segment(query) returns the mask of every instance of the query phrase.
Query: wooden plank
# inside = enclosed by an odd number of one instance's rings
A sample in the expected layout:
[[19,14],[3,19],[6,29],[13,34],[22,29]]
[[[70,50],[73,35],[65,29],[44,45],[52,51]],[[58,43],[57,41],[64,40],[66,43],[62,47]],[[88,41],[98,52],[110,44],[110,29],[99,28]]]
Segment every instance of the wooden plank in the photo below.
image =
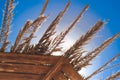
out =
[[0,72],[0,80],[41,80],[44,75],[40,75],[26,74],[22,74],[12,73],[8,73]]
[[69,80],[83,80],[83,78],[77,73],[78,72],[74,70],[72,66],[73,65],[66,63],[68,64],[65,64],[63,68],[62,67],[62,71],[71,79]]
[[55,56],[57,57],[53,56],[46,56],[36,55],[32,55],[20,54],[6,53],[0,53],[0,62],[7,62],[20,63],[24,63],[37,64],[54,64],[58,61],[60,57],[59,57]]
[[61,69],[63,64],[65,63],[65,61],[64,57],[61,57],[60,60],[58,60],[57,64],[52,68],[51,69],[45,76],[42,80],[51,80],[51,79],[56,73],[57,72]]
[[47,66],[37,65],[33,65],[19,64],[14,64],[4,63],[0,63],[0,71],[13,72],[23,72],[37,74],[44,74],[48,72],[51,68],[52,67]]
[[59,72],[56,73],[53,78],[55,80],[68,80],[64,75],[63,73],[59,71]]

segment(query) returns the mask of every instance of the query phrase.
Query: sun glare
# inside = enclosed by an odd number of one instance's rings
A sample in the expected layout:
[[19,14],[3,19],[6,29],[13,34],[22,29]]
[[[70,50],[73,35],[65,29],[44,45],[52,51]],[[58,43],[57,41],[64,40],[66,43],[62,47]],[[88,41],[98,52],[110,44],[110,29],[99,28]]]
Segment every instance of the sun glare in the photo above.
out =
[[63,43],[59,46],[62,47],[62,51],[60,52],[54,52],[53,55],[60,56],[58,55],[63,55],[66,50],[70,48],[70,46],[72,46],[74,42],[70,37],[66,37],[64,40],[64,43]]

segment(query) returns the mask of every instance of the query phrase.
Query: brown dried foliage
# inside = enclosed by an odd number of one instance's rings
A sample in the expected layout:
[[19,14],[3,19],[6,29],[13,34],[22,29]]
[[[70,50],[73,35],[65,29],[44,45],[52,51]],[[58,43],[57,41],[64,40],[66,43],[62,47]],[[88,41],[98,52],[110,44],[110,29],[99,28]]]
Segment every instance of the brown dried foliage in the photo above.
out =
[[[66,30],[62,32],[57,36],[55,38],[52,42],[52,44],[50,48],[51,48],[50,51],[51,49],[50,54],[58,49],[60,49],[62,48],[58,47],[62,42],[66,35],[70,32],[73,27],[75,27],[76,23],[80,20],[85,11],[87,10],[89,6],[87,5],[86,5],[83,10],[82,10],[78,16]],[[60,50],[60,51],[61,51],[62,50]]]
[[117,55],[110,60],[98,69],[86,78],[85,80],[89,80],[90,78],[103,71],[106,66],[109,66],[107,65],[114,61],[120,57],[120,54]]
[[106,80],[115,80],[116,78],[120,78],[120,71],[118,71],[118,72],[108,77]]
[[56,18],[55,18],[46,31],[43,35],[41,39],[40,39],[38,43],[35,47],[33,51],[35,52],[33,53],[40,53],[41,52],[45,54],[48,54],[48,49],[51,41],[51,37],[57,32],[54,31],[61,19],[67,10],[70,4],[70,1],[69,1],[63,11],[60,12]]
[[[72,29],[81,18],[86,10],[87,10],[89,6],[87,4],[84,8],[80,13],[78,16],[65,31],[62,32],[54,38],[52,38],[54,34],[55,36],[56,31],[55,30],[57,26],[66,12],[70,5],[70,0],[68,2],[64,9],[62,10],[52,22],[49,26],[45,32],[42,37],[36,45],[31,45],[31,41],[35,36],[35,34],[37,31],[47,18],[44,14],[46,10],[49,0],[46,0],[46,1],[40,14],[37,18],[33,21],[30,20],[26,22],[23,28],[23,29],[20,30],[18,34],[14,44],[11,48],[10,52],[16,53],[33,54],[37,54],[42,53],[45,55],[50,55],[54,52],[63,50],[61,46],[60,48],[60,44],[62,44],[65,37]],[[102,44],[91,52],[88,52],[84,57],[83,54],[85,51],[83,47],[84,46],[92,39],[95,34],[96,33],[103,27],[104,23],[105,22],[99,21],[89,30],[83,35],[65,52],[63,56],[69,59],[71,64],[73,65],[74,69],[78,71],[87,66],[91,64],[90,63],[96,56],[100,54],[101,51],[105,48],[113,41],[117,38],[119,37],[120,33],[117,34],[111,38],[102,43]],[[1,52],[5,52],[6,49],[9,43],[7,40],[9,33],[11,20],[13,16],[13,8],[14,10],[13,2],[14,0],[7,1],[9,0],[7,0],[6,2],[6,6],[3,18],[3,20],[0,33],[0,42],[2,45],[2,47],[0,49]],[[120,54],[119,54],[113,58],[89,76],[86,78],[84,79],[87,80],[99,73],[105,70],[118,66],[119,64],[108,66],[108,65],[120,56]],[[115,74],[110,76],[107,80],[113,79],[119,76],[120,76],[120,74],[119,72]],[[105,68],[106,67],[108,68]]]
[[4,13],[3,24],[2,22],[2,27],[0,35],[0,42],[4,44],[2,46],[0,50],[2,52],[4,52],[5,51],[9,43],[7,39],[8,39],[9,34],[10,30],[10,26],[13,15],[13,10],[15,6],[13,4],[13,0],[8,1],[8,0],[6,2],[6,8]]
[[23,28],[22,31],[21,29],[17,37],[14,45],[12,46],[11,51],[11,52],[15,52],[20,53],[26,52],[26,49],[29,48],[31,40],[32,40],[33,37],[34,39],[34,35],[35,33],[45,20],[47,17],[43,15],[43,12],[45,12],[47,5],[49,0],[46,0],[45,6],[43,7],[42,12],[38,18],[32,22],[33,21],[27,21],[27,22]]
[[76,65],[78,66],[74,67],[78,70],[81,70],[81,68],[88,66],[93,59],[98,55],[102,52],[100,51],[102,51],[111,43],[120,36],[120,33],[117,34],[111,38],[102,43],[100,46],[91,52],[90,52],[85,56],[81,58],[77,63],[76,61],[77,64]]
[[76,51],[77,50],[81,49],[83,45],[84,45],[89,41],[91,40],[89,39],[93,39],[92,38],[97,31],[101,29],[101,28],[104,24],[104,22],[100,21],[98,21],[85,35],[83,35],[74,43],[72,47],[69,47],[71,48],[66,51],[64,56],[66,57],[70,57],[73,53],[74,55]]

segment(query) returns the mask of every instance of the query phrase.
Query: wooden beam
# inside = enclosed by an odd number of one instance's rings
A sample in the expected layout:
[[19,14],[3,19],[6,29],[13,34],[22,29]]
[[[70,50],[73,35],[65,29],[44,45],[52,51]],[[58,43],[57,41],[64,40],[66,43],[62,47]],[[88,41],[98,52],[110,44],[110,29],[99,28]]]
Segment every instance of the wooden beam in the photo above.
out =
[[62,67],[62,71],[71,79],[69,80],[85,80],[77,73],[78,72],[74,70],[72,65],[70,63],[66,63],[68,64],[65,64],[63,68]]
[[36,64],[56,64],[56,63],[60,57],[54,56],[49,56],[35,55],[31,55],[21,54],[7,53],[0,53],[0,62],[8,62],[19,63],[23,63]]
[[46,74],[51,68],[52,67],[40,65],[32,65],[20,64],[16,64],[4,63],[0,63],[0,72],[3,71],[8,72],[12,72],[25,73],[39,74]]
[[0,80],[36,80],[43,79],[41,78],[45,75],[40,75],[26,74],[22,74],[12,73],[8,73],[0,72]]
[[61,73],[60,71],[56,73],[53,78],[55,80],[67,80],[67,79],[62,72]]
[[61,69],[63,64],[65,63],[65,58],[63,57],[61,57],[58,61],[56,65],[52,68],[51,69],[45,76],[42,80],[51,80],[52,77]]

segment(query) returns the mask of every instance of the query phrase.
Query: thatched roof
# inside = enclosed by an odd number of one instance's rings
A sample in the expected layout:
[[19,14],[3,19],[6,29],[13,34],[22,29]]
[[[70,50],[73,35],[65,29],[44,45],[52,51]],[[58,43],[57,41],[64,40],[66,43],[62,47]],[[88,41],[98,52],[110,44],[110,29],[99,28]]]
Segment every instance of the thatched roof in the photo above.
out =
[[[89,5],[86,5],[83,9],[74,20],[68,27],[68,28],[56,36],[55,37],[56,32],[55,30],[58,25],[62,19],[62,18],[69,7],[71,2],[69,0],[65,7],[56,17],[48,27],[46,30],[46,31],[42,36],[38,43],[33,45],[31,44],[30,44],[32,39],[34,38],[35,34],[39,28],[47,19],[48,16],[45,15],[45,13],[49,0],[46,0],[45,4],[39,16],[34,20],[33,21],[31,20],[26,21],[26,22],[24,26],[19,32],[17,37],[14,43],[8,52],[9,53],[19,54],[36,55],[42,55],[51,56],[53,52],[59,51],[60,52],[62,51],[62,47],[61,49],[60,44],[62,44],[64,39],[66,36],[79,21],[80,21],[84,14],[87,9],[88,9]],[[84,53],[85,51],[83,47],[84,46],[87,44],[89,44],[89,42],[99,30],[103,27],[105,23],[104,21],[98,20],[92,28],[90,29],[75,42],[62,56],[69,60],[69,63],[72,64],[75,71],[78,71],[87,66],[91,64],[89,63],[97,56],[111,43],[120,36],[120,33],[118,33],[112,37],[108,39],[104,42],[98,47],[92,51],[87,53],[85,56]],[[13,16],[13,12],[15,7],[14,4],[13,6],[14,0],[6,0],[6,4],[1,27],[0,34],[0,44],[1,44],[0,48],[0,52],[5,53],[8,45],[10,45],[10,43],[8,40],[8,38],[10,30],[10,26],[12,21]],[[109,61],[104,65],[97,70],[92,74],[86,78],[84,79],[88,80],[89,79],[100,72],[107,69],[103,69],[109,64],[119,57],[120,56],[118,53],[118,55],[113,58],[113,59]],[[111,77],[114,76],[113,74]],[[109,76],[108,80],[110,78]],[[52,37],[55,36],[54,38]],[[117,73],[116,75],[118,75]]]

